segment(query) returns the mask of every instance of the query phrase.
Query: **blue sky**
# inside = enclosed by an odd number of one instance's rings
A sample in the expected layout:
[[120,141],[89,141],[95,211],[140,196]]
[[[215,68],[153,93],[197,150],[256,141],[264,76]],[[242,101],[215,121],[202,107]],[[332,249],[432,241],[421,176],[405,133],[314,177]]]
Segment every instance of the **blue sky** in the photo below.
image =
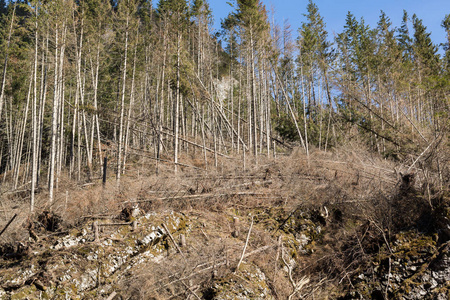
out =
[[[316,0],[315,2],[319,8],[319,12],[323,17],[330,35],[336,34],[342,32],[348,10],[352,12],[358,20],[363,16],[366,23],[372,28],[376,27],[381,9],[389,16],[394,27],[400,27],[404,8],[411,17],[415,13],[419,18],[423,20],[423,24],[427,27],[427,31],[432,33],[431,37],[436,44],[443,43],[446,41],[446,34],[444,30],[440,25],[445,16],[450,13],[450,0]],[[282,26],[285,19],[291,24],[292,33],[295,38],[297,35],[297,30],[305,19],[306,7],[309,0],[262,0],[269,12],[273,9],[274,13],[275,22]],[[220,29],[220,20],[226,17],[233,9],[227,2],[235,3],[235,0],[208,0],[214,15],[215,23],[215,30]]]

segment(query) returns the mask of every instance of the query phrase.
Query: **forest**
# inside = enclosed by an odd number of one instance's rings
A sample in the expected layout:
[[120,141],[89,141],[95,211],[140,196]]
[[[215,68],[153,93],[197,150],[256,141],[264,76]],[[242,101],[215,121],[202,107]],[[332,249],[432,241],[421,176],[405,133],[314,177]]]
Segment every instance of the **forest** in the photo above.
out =
[[[213,30],[213,13],[207,0],[99,0],[0,0],[0,210],[5,241],[0,247],[0,257],[10,255],[12,241],[52,239],[54,234],[37,232],[53,213],[56,221],[64,223],[66,233],[86,225],[85,220],[100,219],[115,210],[131,224],[130,203],[146,204],[146,210],[166,213],[167,207],[175,211],[164,220],[182,212],[176,226],[183,223],[191,209],[202,216],[205,225],[220,212],[228,212],[227,217],[217,217],[215,225],[248,232],[248,236],[229,233],[238,242],[219,247],[210,240],[215,234],[199,225],[196,238],[211,246],[211,268],[229,266],[228,250],[246,242],[236,271],[244,258],[271,249],[279,249],[271,254],[280,265],[265,273],[272,280],[267,289],[278,299],[320,299],[345,281],[344,291],[359,289],[355,282],[366,282],[373,299],[420,299],[396,296],[408,294],[415,276],[394,288],[391,276],[376,290],[360,274],[362,266],[375,257],[383,262],[375,272],[391,272],[391,263],[400,256],[399,241],[417,242],[434,259],[441,256],[450,238],[449,224],[450,140],[450,13],[440,22],[446,33],[446,44],[436,44],[419,15],[404,11],[400,27],[394,27],[389,17],[381,10],[376,27],[371,28],[363,18],[358,19],[349,10],[342,30],[332,37],[315,1],[304,1],[304,20],[299,28],[277,23],[261,0],[232,0],[233,11],[224,19],[218,32]],[[168,299],[181,292],[195,298],[218,299],[210,296],[212,275],[187,288],[188,281],[152,282],[150,287],[179,285],[161,298]],[[303,269],[287,258],[288,248],[302,243],[297,230],[311,226],[306,250],[289,252],[294,261],[307,253],[311,264]],[[0,285],[0,292],[13,293],[32,281],[38,290],[48,281],[41,279]],[[263,223],[271,228],[271,241],[261,233],[256,241],[251,239],[253,222],[257,228]],[[172,257],[171,267],[158,271],[172,281],[178,261]],[[113,290],[100,290],[100,275],[97,283],[85,289],[105,296]],[[167,227],[161,228],[167,245],[176,244]],[[449,296],[448,281],[433,291]],[[141,291],[141,300],[157,294],[156,289]],[[16,266],[0,259],[0,270]],[[193,275],[203,258],[195,257]],[[172,251],[186,259],[178,245]],[[253,252],[245,254],[248,241]],[[136,244],[141,254],[144,241]],[[416,232],[406,237],[404,229]],[[216,236],[228,230],[220,228]],[[23,225],[13,219],[18,215]],[[282,279],[276,278],[285,269]]]

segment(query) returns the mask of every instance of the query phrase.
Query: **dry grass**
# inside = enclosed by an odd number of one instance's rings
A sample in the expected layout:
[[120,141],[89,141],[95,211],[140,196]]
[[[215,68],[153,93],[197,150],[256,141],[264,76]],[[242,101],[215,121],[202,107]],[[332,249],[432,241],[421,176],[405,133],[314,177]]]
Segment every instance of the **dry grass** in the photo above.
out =
[[[214,157],[208,156],[208,166],[198,157],[184,155],[180,160],[186,165],[194,167],[181,166],[175,175],[171,164],[160,163],[156,175],[156,161],[138,157],[128,166],[119,188],[111,175],[104,187],[98,179],[91,184],[77,184],[66,176],[61,176],[53,205],[47,203],[48,193],[42,189],[38,195],[36,215],[50,209],[64,220],[62,230],[78,226],[93,217],[106,216],[118,217],[123,208],[138,205],[142,211],[160,212],[172,210],[186,214],[191,221],[185,260],[173,253],[166,257],[163,264],[146,264],[126,276],[120,284],[130,288],[121,292],[134,299],[184,299],[194,293],[205,292],[217,278],[230,274],[241,253],[252,215],[256,220],[249,244],[249,252],[269,246],[267,250],[247,259],[263,271],[273,295],[280,299],[287,299],[292,289],[279,256],[278,236],[288,236],[280,230],[283,220],[291,218],[301,220],[303,212],[316,221],[326,216],[326,233],[308,250],[308,254],[296,253],[291,256],[296,262],[293,274],[298,279],[306,275],[312,280],[301,295],[308,297],[325,298],[340,282],[348,283],[353,273],[369,254],[377,251],[395,230],[418,223],[421,217],[408,214],[408,219],[401,219],[401,210],[408,209],[412,212],[425,209],[428,201],[417,202],[415,207],[409,202],[402,202],[405,198],[416,199],[424,179],[420,177],[409,190],[402,186],[400,172],[405,167],[380,158],[357,146],[324,153],[312,148],[309,158],[298,148],[289,155],[280,155],[275,159],[260,155],[257,161],[248,157],[244,171],[241,155],[231,159],[219,157],[218,168],[213,168]],[[0,240],[4,244],[28,240],[26,225],[29,220],[27,197],[19,193],[1,197],[4,214],[0,214],[0,228],[14,212],[22,212]],[[235,237],[234,217],[239,218],[238,229],[240,235]]]

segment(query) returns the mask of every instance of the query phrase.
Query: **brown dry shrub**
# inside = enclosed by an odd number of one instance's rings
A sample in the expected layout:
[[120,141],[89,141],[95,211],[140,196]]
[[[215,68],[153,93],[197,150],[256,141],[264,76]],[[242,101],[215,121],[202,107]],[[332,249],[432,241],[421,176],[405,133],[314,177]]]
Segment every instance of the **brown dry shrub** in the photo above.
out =
[[[65,226],[75,226],[83,222],[87,216],[106,215],[118,216],[121,210],[133,201],[138,201],[140,209],[146,211],[159,211],[173,210],[185,213],[195,222],[188,236],[187,262],[172,252],[163,264],[149,263],[130,274],[122,286],[131,287],[120,294],[133,299],[164,299],[177,294],[179,298],[186,297],[186,288],[179,282],[171,284],[169,289],[154,290],[155,288],[174,280],[171,276],[195,272],[202,263],[212,264],[228,257],[232,264],[217,269],[215,275],[212,271],[203,273],[186,283],[202,290],[209,286],[215,276],[221,276],[231,271],[234,263],[238,260],[249,226],[249,213],[253,214],[256,220],[263,213],[269,214],[271,208],[277,208],[285,218],[298,207],[325,215],[325,206],[329,214],[323,239],[314,246],[312,254],[296,257],[298,265],[295,269],[295,279],[307,275],[311,277],[311,288],[327,277],[328,286],[346,281],[364,261],[365,255],[376,252],[384,242],[383,234],[389,238],[389,231],[393,226],[402,227],[393,223],[399,213],[410,206],[406,200],[418,198],[398,193],[397,176],[392,162],[383,160],[358,147],[352,147],[351,151],[339,148],[327,153],[312,148],[309,158],[300,148],[288,155],[279,155],[276,160],[259,155],[256,165],[254,158],[246,157],[247,166],[244,171],[241,155],[230,159],[219,156],[217,169],[213,167],[214,157],[208,152],[208,165],[205,167],[201,153],[180,156],[180,161],[198,168],[180,167],[178,173],[174,174],[173,165],[160,162],[157,175],[155,160],[131,159],[118,189],[112,174],[104,188],[98,179],[92,184],[76,184],[66,176],[61,178],[52,208],[56,213],[62,216]],[[287,299],[291,288],[281,263],[274,261],[277,254],[275,229],[280,225],[268,217],[255,225],[248,252],[266,245],[275,245],[273,249],[261,253],[250,259],[267,274],[273,292],[281,299]],[[26,216],[21,216],[21,221],[13,224],[9,234],[1,238],[28,238],[18,226],[26,220]],[[25,210],[28,204],[27,199],[17,200],[12,198],[7,205],[11,208]],[[240,217],[240,235],[238,239],[231,238],[234,216]],[[48,208],[46,191],[42,191],[38,196],[38,212]],[[316,290],[316,298],[326,294],[326,288]],[[272,226],[273,231],[269,231],[264,226]],[[161,278],[168,279],[163,283],[158,283]]]

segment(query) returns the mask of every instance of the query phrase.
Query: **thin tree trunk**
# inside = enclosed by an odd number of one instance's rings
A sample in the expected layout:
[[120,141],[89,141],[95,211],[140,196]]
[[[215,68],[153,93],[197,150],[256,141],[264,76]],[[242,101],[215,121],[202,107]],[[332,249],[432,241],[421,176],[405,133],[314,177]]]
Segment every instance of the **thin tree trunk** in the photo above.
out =
[[65,94],[64,71],[64,59],[66,43],[67,29],[66,25],[67,24],[63,23],[63,31],[61,47],[60,55],[59,72],[59,78],[58,82],[59,88],[58,87],[59,95],[58,97],[59,101],[59,113],[58,124],[59,132],[57,136],[57,153],[58,153],[57,157],[56,182],[56,189],[58,189],[59,181],[63,163],[64,152],[64,116]]
[[120,182],[122,162],[122,148],[124,120],[125,96],[126,86],[127,64],[128,38],[129,15],[127,16],[126,23],[125,42],[124,61],[123,74],[122,87],[120,109],[120,119],[119,132],[119,136],[117,144],[118,144],[117,167],[116,180],[117,178],[117,185],[120,186]]
[[[302,89],[303,110],[304,128],[305,136],[305,140],[304,147],[306,151],[307,157],[309,157],[308,135],[307,130],[306,108],[306,103],[304,87],[303,72],[303,68],[301,63],[300,71],[301,70],[300,74]],[[308,99],[308,106],[310,106],[310,99]]]
[[101,136],[99,124],[98,107],[98,87],[99,73],[99,69],[100,61],[99,63],[100,49],[100,43],[98,43],[97,46],[96,61],[95,72],[95,76],[93,76],[93,89],[94,95],[93,97],[95,113],[94,115],[97,134],[98,152],[100,164],[100,168],[102,171],[103,163],[102,151],[101,140]]
[[132,113],[134,104],[135,94],[135,79],[136,63],[137,49],[137,45],[135,48],[133,62],[132,81],[131,81],[130,102],[128,113],[126,129],[125,142],[124,147],[125,147],[124,151],[123,166],[123,171],[125,171],[126,160],[127,158],[128,153],[128,149],[130,126],[130,122],[132,118]]
[[15,15],[16,7],[17,2],[15,3],[14,3],[12,16],[10,25],[9,30],[7,45],[5,53],[5,59],[3,69],[3,73],[1,86],[0,97],[0,119],[1,119],[4,100],[4,93],[6,82],[6,75],[7,71],[8,57],[10,44],[12,33]]
[[58,47],[59,49],[58,30],[58,24],[56,24],[55,35],[55,48],[54,87],[53,103],[52,122],[52,126],[51,147],[50,151],[49,174],[49,203],[52,204],[54,197],[54,190],[55,166],[57,145],[57,141],[58,127],[57,128],[58,120],[59,107],[58,90],[58,74],[59,76],[58,67],[58,62],[59,54]]
[[18,184],[21,165],[22,152],[27,121],[28,112],[29,108],[29,104],[31,96],[31,91],[33,80],[31,75],[30,80],[30,82],[28,90],[27,99],[27,101],[23,117],[23,121],[21,124],[18,138],[15,151],[16,155],[15,163],[14,168],[14,190],[17,189]]
[[178,163],[179,131],[179,114],[180,92],[180,67],[181,45],[181,34],[177,31],[177,66],[176,81],[177,79],[176,86],[176,98],[173,104],[173,119],[174,141],[174,170],[177,174],[178,167]]
[[41,76],[40,99],[39,122],[39,129],[38,160],[38,164],[37,168],[38,172],[37,181],[36,185],[39,186],[40,180],[40,174],[39,172],[41,163],[42,155],[42,144],[44,125],[44,118],[46,98],[47,88],[47,65],[48,55],[49,37],[48,28],[47,30],[45,45],[45,50],[42,55],[41,64]]
[[250,63],[251,71],[251,112],[252,130],[252,134],[251,134],[253,141],[253,154],[256,158],[257,154],[257,131],[256,108],[256,86],[255,69],[254,58],[255,60],[254,53],[253,36],[253,32],[251,29],[250,42],[250,53],[251,57],[250,59],[251,65]]
[[33,212],[35,203],[35,191],[37,179],[37,157],[38,145],[37,132],[38,128],[37,113],[37,88],[38,54],[38,23],[37,19],[38,15],[38,9],[39,8],[35,7],[36,11],[35,14],[36,18],[35,25],[35,46],[34,67],[33,82],[34,86],[33,95],[32,118],[32,164],[32,175],[31,186],[30,207],[30,211]]

